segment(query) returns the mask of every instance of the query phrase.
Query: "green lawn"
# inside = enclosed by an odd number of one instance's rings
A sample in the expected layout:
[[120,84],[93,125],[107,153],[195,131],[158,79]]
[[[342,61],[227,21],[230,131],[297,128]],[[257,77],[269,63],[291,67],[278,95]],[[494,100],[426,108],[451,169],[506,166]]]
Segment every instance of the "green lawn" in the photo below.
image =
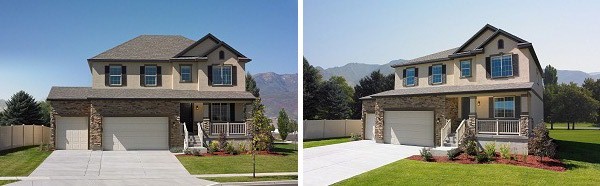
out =
[[[190,174],[218,174],[241,173],[252,173],[253,167],[252,155],[246,154],[247,155],[227,156],[212,156],[208,157],[182,156],[177,157]],[[271,172],[298,172],[298,163],[297,144],[275,144],[275,148],[274,151],[283,153],[283,156],[265,155],[256,155],[256,171],[260,173]]]
[[15,182],[17,182],[17,180],[0,180],[0,185],[4,185],[9,184]]
[[564,172],[558,172],[532,168],[508,165],[490,164],[476,164],[470,165],[451,163],[436,163],[408,160],[401,160],[337,183],[334,185],[437,185],[441,184],[458,185],[559,185],[597,185],[600,181],[600,145],[600,130],[552,130],[550,133],[551,137],[555,138],[559,146],[559,155],[563,161],[567,164],[568,170]]
[[30,146],[26,147],[23,147],[1,151],[0,152],[0,177],[17,176],[27,176],[45,160],[51,153],[47,151],[39,151],[37,146]]
[[258,177],[254,178],[250,176],[246,177],[246,176],[242,177],[222,177],[204,178],[200,178],[203,179],[221,183],[228,182],[248,182],[267,181],[271,181],[290,180],[297,180],[299,176],[270,176]]
[[[600,127],[600,125],[591,123],[576,123],[575,126],[576,130],[579,127]],[[565,123],[554,123],[554,127],[561,128],[566,128],[567,126],[567,124]],[[547,128],[550,129],[551,125],[550,123],[546,123]]]
[[308,140],[304,140],[303,144],[303,148],[308,148],[320,146],[330,145],[334,144],[343,143],[351,141],[350,137],[343,137],[339,138],[332,138],[324,139]]

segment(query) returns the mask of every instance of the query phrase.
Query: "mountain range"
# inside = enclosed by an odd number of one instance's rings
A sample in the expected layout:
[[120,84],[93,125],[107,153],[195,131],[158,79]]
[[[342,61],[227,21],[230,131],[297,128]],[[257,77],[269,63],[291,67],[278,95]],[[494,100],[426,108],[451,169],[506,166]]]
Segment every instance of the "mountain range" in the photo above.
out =
[[266,115],[271,118],[276,118],[279,112],[283,107],[290,118],[297,120],[298,118],[298,74],[279,74],[271,72],[267,72],[265,73],[260,73],[253,75],[253,79],[254,78],[260,91],[260,95],[262,102],[266,108]]
[[[332,76],[340,76],[344,77],[349,85],[353,87],[359,83],[360,79],[368,75],[372,72],[376,70],[380,70],[380,72],[386,75],[394,72],[392,65],[400,63],[406,61],[402,59],[397,59],[381,65],[377,64],[349,63],[343,66],[324,69],[324,68],[318,66],[316,67],[320,72],[324,80],[328,79]],[[600,79],[600,72],[596,72],[588,73],[582,71],[574,70],[557,70],[558,83],[566,83],[573,82],[581,85],[586,78]]]

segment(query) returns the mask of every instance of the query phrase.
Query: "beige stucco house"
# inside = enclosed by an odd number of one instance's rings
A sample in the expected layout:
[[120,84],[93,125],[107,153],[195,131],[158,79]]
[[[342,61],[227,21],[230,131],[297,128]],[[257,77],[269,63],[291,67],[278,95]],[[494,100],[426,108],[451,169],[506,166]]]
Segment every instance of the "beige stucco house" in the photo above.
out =
[[456,146],[466,130],[475,130],[480,146],[491,141],[499,144],[508,143],[518,152],[527,152],[527,141],[534,124],[540,124],[543,119],[543,96],[542,70],[532,43],[490,25],[486,25],[459,47],[417,58],[395,65],[395,89],[379,93],[362,98],[363,110],[364,138],[381,143],[401,144],[436,147],[443,146]]
[[251,60],[224,42],[209,34],[197,41],[191,40],[182,36],[158,35],[142,35],[119,45],[87,60],[92,78],[92,87],[52,87],[47,99],[53,107],[51,119],[52,136],[51,144],[57,149],[128,150],[167,149],[174,147],[201,146],[203,142],[217,137],[221,132],[233,139],[247,139],[248,124],[245,109],[257,98],[245,90],[245,66]]

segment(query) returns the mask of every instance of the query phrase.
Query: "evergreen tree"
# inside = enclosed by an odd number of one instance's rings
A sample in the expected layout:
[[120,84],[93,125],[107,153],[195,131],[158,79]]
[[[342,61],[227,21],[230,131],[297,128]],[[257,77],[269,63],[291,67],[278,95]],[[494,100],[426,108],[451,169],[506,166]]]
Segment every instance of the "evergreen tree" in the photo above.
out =
[[252,93],[255,97],[260,97],[260,90],[257,86],[256,82],[251,74],[248,72],[246,75],[246,91],[248,91]]
[[27,124],[25,125],[39,124],[43,123],[39,105],[32,96],[27,93],[23,91],[19,91],[11,97],[11,99],[6,102],[7,106],[4,112],[4,118],[5,124]]
[[363,78],[359,81],[359,84],[354,87],[354,103],[352,117],[354,119],[360,119],[362,116],[362,101],[360,98],[393,89],[394,88],[395,76],[394,74],[385,75],[381,74],[379,70],[373,71],[370,75]]
[[347,100],[348,95],[344,93],[342,86],[333,81],[326,81],[319,90],[319,100],[320,100],[319,104],[321,105],[318,110],[318,118],[321,119],[335,120],[336,119],[348,119],[351,113],[350,105]]
[[304,119],[317,119],[317,115],[319,108],[322,103],[319,103],[319,97],[322,95],[317,95],[322,82],[322,77],[319,73],[318,69],[309,64],[309,62],[304,57],[303,66],[303,108],[303,113]]
[[289,132],[291,132],[289,126],[290,119],[284,109],[282,108],[279,112],[277,123],[278,128],[281,139],[285,141],[287,137]]
[[47,102],[45,101],[41,101],[38,103],[40,108],[40,112],[42,116],[42,123],[40,124],[43,124],[47,126],[49,126],[50,122],[50,115],[52,111],[51,105]]
[[543,78],[543,82],[545,86],[552,85],[557,85],[557,81],[558,79],[557,74],[557,70],[553,67],[551,65],[547,65],[544,70]]
[[298,131],[298,124],[297,120],[291,119],[290,118],[289,131],[290,132],[294,132]]

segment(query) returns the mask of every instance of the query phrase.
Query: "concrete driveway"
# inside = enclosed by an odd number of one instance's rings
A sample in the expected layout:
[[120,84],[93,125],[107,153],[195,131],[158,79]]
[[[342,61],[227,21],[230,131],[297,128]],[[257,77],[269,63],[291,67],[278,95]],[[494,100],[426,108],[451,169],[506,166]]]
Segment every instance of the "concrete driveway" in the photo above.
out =
[[377,168],[382,166],[413,155],[419,155],[419,150],[423,147],[401,145],[379,144],[369,140],[364,140],[331,145],[310,148],[304,149],[303,154],[304,165],[303,174],[304,172],[303,181],[304,185],[329,185],[346,179]]
[[79,151],[71,150],[59,150],[53,152],[39,167],[34,170],[27,179],[11,185],[181,185],[185,184],[204,185],[214,184],[214,182],[199,179],[192,177],[174,155],[168,151],[93,151],[83,150]]

